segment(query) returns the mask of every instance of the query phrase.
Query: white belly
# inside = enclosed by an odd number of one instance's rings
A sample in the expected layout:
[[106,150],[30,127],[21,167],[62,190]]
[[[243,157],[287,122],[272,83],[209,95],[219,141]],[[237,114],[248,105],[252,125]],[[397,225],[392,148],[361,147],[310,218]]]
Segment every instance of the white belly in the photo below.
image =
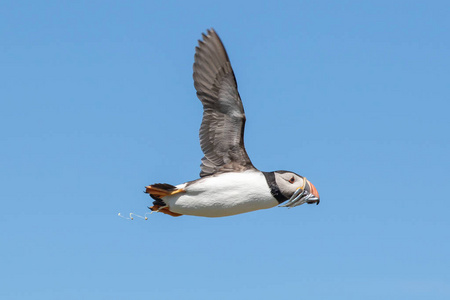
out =
[[228,216],[276,206],[278,203],[271,194],[265,178],[261,172],[255,171],[247,171],[238,173],[224,173],[217,176],[206,177],[190,185],[183,184],[176,187],[184,188],[186,192],[177,194],[171,196],[163,197],[164,202],[169,206],[172,212],[188,215],[211,217],[217,217]]

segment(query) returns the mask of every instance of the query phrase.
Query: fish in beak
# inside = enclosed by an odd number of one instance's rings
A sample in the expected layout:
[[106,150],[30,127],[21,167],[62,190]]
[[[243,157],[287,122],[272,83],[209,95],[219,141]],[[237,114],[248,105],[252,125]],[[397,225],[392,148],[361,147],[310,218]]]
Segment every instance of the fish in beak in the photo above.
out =
[[280,206],[283,207],[288,207],[290,208],[295,207],[301,205],[305,203],[310,204],[314,204],[318,205],[320,201],[320,198],[317,190],[312,183],[305,178],[305,183],[304,187],[301,187],[297,189],[288,201],[288,202]]

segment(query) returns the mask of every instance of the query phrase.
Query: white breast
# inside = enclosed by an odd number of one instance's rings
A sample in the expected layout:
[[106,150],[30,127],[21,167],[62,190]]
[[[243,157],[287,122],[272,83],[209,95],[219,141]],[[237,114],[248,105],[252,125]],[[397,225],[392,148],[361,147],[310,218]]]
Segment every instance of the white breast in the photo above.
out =
[[261,172],[252,170],[238,173],[224,173],[216,176],[206,177],[195,182],[189,185],[183,184],[176,187],[186,189],[186,193],[181,193],[169,196],[163,198],[164,202],[168,204],[171,211],[182,214],[210,217],[219,217],[233,215],[276,206],[278,203],[271,194],[265,178]]

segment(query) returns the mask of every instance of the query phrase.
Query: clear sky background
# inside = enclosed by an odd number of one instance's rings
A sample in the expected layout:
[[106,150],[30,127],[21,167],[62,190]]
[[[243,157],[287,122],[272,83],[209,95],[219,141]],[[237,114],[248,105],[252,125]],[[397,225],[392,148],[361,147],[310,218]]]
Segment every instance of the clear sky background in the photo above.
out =
[[[0,3],[0,205],[0,299],[443,299],[450,299],[450,221],[449,217],[450,127],[450,4],[446,1],[5,1]],[[224,42],[234,68],[247,117],[245,142],[254,166],[265,171],[288,169],[310,178],[322,196],[320,206],[305,205],[292,209],[278,208],[218,219],[185,216],[178,218],[153,213],[147,220],[119,218],[118,212],[144,215],[152,201],[143,191],[145,185],[157,182],[177,184],[198,178],[201,151],[197,137],[203,111],[193,88],[192,71],[194,48],[203,31],[213,26]]]

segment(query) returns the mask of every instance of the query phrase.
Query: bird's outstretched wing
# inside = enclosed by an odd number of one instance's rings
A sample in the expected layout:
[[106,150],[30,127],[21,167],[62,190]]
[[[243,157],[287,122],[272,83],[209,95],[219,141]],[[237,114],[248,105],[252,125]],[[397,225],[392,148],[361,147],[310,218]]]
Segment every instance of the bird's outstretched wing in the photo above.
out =
[[246,120],[242,103],[238,92],[236,80],[226,51],[220,39],[214,30],[210,29],[203,36],[203,41],[199,40],[199,45],[196,49],[193,71],[194,85],[197,91],[197,95],[203,105],[203,118],[199,134],[201,148],[204,154],[201,166],[200,177],[222,172],[238,172],[254,168],[246,152],[244,145],[244,128]]

